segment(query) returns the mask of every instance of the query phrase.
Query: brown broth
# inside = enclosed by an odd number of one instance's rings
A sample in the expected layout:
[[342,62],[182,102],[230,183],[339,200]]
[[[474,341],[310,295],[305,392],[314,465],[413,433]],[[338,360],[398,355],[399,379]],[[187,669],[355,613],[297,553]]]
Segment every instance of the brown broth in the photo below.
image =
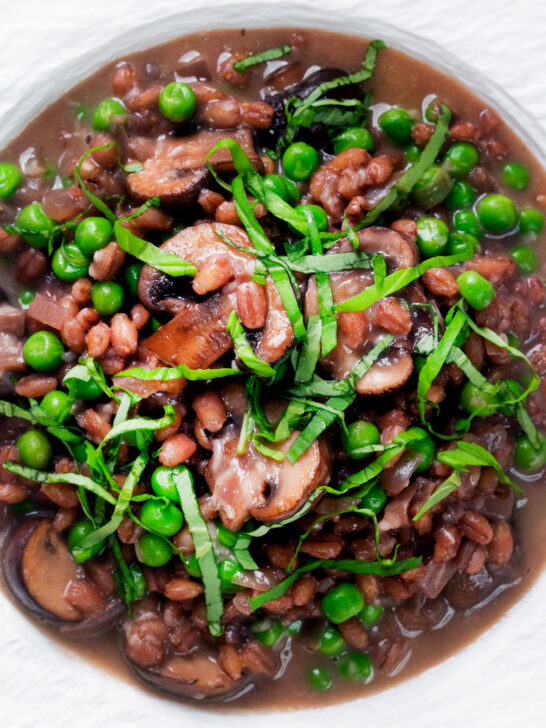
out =
[[[311,693],[304,677],[307,668],[321,663],[331,665],[331,661],[325,660],[301,647],[297,648],[282,677],[268,682],[265,689],[252,691],[233,703],[208,703],[203,707],[230,711],[303,708],[340,702],[375,693],[437,664],[473,641],[511,608],[534,583],[544,567],[544,542],[546,538],[546,484],[543,478],[526,486],[526,506],[516,509],[515,526],[519,548],[515,557],[517,568],[515,579],[485,606],[455,613],[442,628],[429,631],[412,640],[411,659],[395,677],[376,676],[366,687],[336,678],[333,689],[325,693]],[[225,50],[256,52],[288,41],[297,33],[306,39],[306,43],[293,51],[290,62],[299,62],[304,69],[314,66],[333,66],[353,71],[360,66],[368,43],[361,38],[315,30],[311,31],[275,28],[266,30],[220,31],[192,35],[122,58],[131,62],[141,76],[161,80],[174,69],[184,68],[179,60],[191,50],[215,60]],[[372,84],[374,106],[383,103],[402,105],[410,109],[420,109],[425,97],[436,93],[464,120],[476,122],[485,104],[457,80],[394,49],[380,52]],[[110,78],[117,61],[108,64],[96,74],[74,87],[37,117],[2,153],[2,159],[16,162],[29,146],[36,146],[46,159],[58,159],[67,142],[58,131],[72,127],[74,110],[81,103],[93,105],[110,94]],[[92,641],[64,637],[48,629],[52,638],[87,660],[111,672],[122,680],[136,680],[118,648],[118,636],[114,632]],[[508,145],[511,158],[529,167],[532,183],[527,191],[509,193],[518,205],[533,205],[537,195],[546,193],[546,173],[524,144],[502,120],[495,136]],[[245,97],[254,98],[263,84],[263,67],[257,67],[244,91]],[[501,163],[490,162],[493,172],[498,175]],[[215,62],[211,62],[212,81],[217,82]],[[541,271],[545,270],[545,256],[541,256]]]

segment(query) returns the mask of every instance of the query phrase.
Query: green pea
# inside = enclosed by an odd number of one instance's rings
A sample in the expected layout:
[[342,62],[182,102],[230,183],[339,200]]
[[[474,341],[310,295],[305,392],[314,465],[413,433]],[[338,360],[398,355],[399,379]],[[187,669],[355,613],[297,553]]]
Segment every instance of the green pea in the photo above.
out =
[[343,622],[359,613],[362,609],[364,605],[364,600],[359,590],[353,584],[347,583],[341,583],[335,587],[323,597],[321,604],[322,610],[324,614],[332,623],[337,624]]
[[20,229],[20,234],[27,243],[33,247],[40,248],[47,246],[52,232],[56,226],[58,224],[46,214],[43,209],[41,203],[35,202],[23,207],[16,219],[16,224]]
[[457,280],[459,287],[459,292],[472,307],[477,310],[481,310],[490,305],[494,297],[495,293],[493,285],[479,273],[470,270],[462,273],[458,276]]
[[165,504],[159,501],[149,500],[143,504],[140,514],[140,518],[144,527],[162,536],[169,537],[179,532],[183,524],[183,516],[181,510],[172,503]]
[[530,183],[530,178],[529,173],[526,167],[520,164],[513,162],[509,162],[504,165],[502,169],[504,181],[509,186],[516,190],[522,190],[527,189]]
[[28,430],[18,438],[16,444],[22,463],[27,467],[39,470],[45,470],[50,464],[52,457],[52,448],[48,438],[44,433],[38,430]]
[[46,394],[41,401],[40,406],[45,413],[54,420],[62,424],[67,419],[70,414],[70,398],[66,392],[58,390],[53,390]]
[[184,83],[175,81],[165,86],[160,93],[159,102],[159,109],[163,116],[171,121],[179,123],[189,120],[194,114],[196,109],[196,99],[195,94],[191,87]]
[[158,466],[151,475],[151,485],[152,489],[157,496],[166,498],[176,503],[180,503],[180,498],[175,484],[172,479],[173,469],[172,467],[162,466]]
[[455,177],[462,177],[479,164],[479,155],[478,151],[474,145],[468,142],[455,142],[446,153],[443,160],[442,165],[448,172],[451,175]]
[[416,162],[420,157],[422,152],[421,148],[416,145],[411,145],[406,148],[405,152],[407,160],[412,164]]
[[36,292],[30,289],[23,289],[20,293],[17,299],[20,306],[24,309],[28,308],[33,300]]
[[363,497],[359,507],[370,510],[377,514],[383,509],[387,501],[387,494],[379,484],[375,484]]
[[116,121],[124,125],[128,122],[128,115],[125,106],[117,99],[110,98],[102,101],[96,108],[93,114],[92,121],[92,126],[95,131],[109,131],[112,121]]
[[347,647],[345,640],[341,636],[338,630],[332,627],[327,627],[320,635],[319,643],[317,649],[319,653],[326,657],[335,657]]
[[[296,207],[295,210],[305,221],[306,219],[304,212],[306,210],[310,211],[319,231],[325,233],[328,229],[328,218],[324,209],[318,205],[310,204],[304,204]],[[289,225],[289,226],[295,233],[297,231]]]
[[433,438],[424,429],[417,427],[412,427],[407,430],[407,434],[421,435],[420,439],[415,440],[408,447],[408,449],[421,455],[422,459],[416,469],[416,472],[422,472],[428,470],[434,460],[435,448],[435,444]]
[[161,327],[161,323],[155,318],[153,316],[150,320],[150,325],[152,329],[154,332],[158,331]]
[[370,151],[374,148],[374,139],[370,132],[365,127],[350,127],[345,129],[334,137],[334,151],[336,155],[352,148],[361,148]]
[[234,594],[243,589],[243,587],[233,583],[233,579],[239,574],[241,574],[241,570],[238,564],[231,560],[225,560],[219,563],[219,574],[222,584],[222,590],[226,593],[230,593]]
[[97,281],[92,285],[91,296],[93,305],[99,314],[105,316],[111,316],[118,312],[122,307],[124,302],[124,292],[123,288],[119,283],[108,281]]
[[0,164],[0,199],[7,200],[11,197],[19,186],[22,180],[22,176],[20,170],[15,165],[5,162]]
[[156,535],[151,533],[144,533],[135,545],[135,549],[138,560],[145,565],[152,567],[159,567],[168,563],[173,555],[170,546],[163,539]]
[[226,527],[223,523],[219,523],[217,529],[217,536],[219,543],[228,548],[232,550],[237,541],[238,537],[238,532],[232,531]]
[[25,343],[23,347],[23,356],[26,363],[34,369],[38,371],[48,372],[56,369],[61,365],[64,352],[64,347],[59,338],[54,334],[48,331],[38,331],[30,336]]
[[184,567],[189,575],[195,578],[201,578],[202,574],[200,566],[197,559],[194,554],[188,559],[184,561]]
[[537,451],[525,434],[518,435],[515,440],[514,455],[514,461],[517,466],[526,470],[535,470],[543,467],[546,463],[546,437],[541,433],[539,433],[539,447]]
[[89,267],[89,261],[81,257],[81,252],[75,244],[69,244],[63,243],[55,252],[52,257],[51,266],[53,272],[57,278],[66,282],[73,282],[87,275]]
[[438,165],[432,163],[414,186],[411,193],[411,199],[414,204],[426,210],[430,209],[438,205],[446,199],[453,186],[453,182],[447,171]]
[[276,174],[270,174],[263,177],[264,188],[276,194],[286,202],[291,205],[295,205],[301,200],[301,192],[294,182],[286,177]]
[[300,633],[303,627],[303,620],[299,619],[291,623],[286,627],[286,632],[290,637],[295,636]]
[[487,231],[494,233],[505,233],[512,229],[516,226],[518,219],[518,214],[513,201],[505,195],[497,194],[488,194],[479,201],[476,208],[478,217],[481,224]]
[[472,205],[476,196],[475,192],[468,182],[461,180],[457,180],[446,199],[446,203],[450,209],[454,209],[463,208]]
[[449,255],[454,255],[463,253],[470,258],[475,255],[479,247],[479,240],[473,235],[469,233],[452,233],[449,235],[448,250]]
[[366,654],[355,651],[351,651],[340,657],[338,664],[338,670],[342,677],[348,680],[359,682],[365,682],[370,678],[372,671],[372,667],[370,659]]
[[472,235],[478,239],[482,236],[482,230],[475,213],[471,210],[458,210],[454,212],[452,220],[454,229],[457,233],[464,233]]
[[81,221],[78,225],[75,232],[75,240],[76,244],[84,255],[89,258],[92,258],[95,252],[103,248],[111,242],[113,238],[113,227],[109,220],[103,217],[88,217]]
[[[91,521],[82,519],[76,522],[69,531],[67,541],[69,547],[72,551],[86,538],[95,530]],[[75,558],[78,563],[83,563],[99,553],[105,545],[105,538],[93,546],[89,547]]]
[[251,629],[258,641],[266,647],[273,647],[282,635],[283,631],[283,627],[281,623],[278,619],[265,619],[256,622],[251,625]]
[[94,379],[90,378],[87,380],[77,378],[69,379],[66,382],[69,390],[74,398],[83,400],[84,401],[92,401],[98,398],[103,394],[102,390],[98,384]]
[[285,173],[291,180],[298,181],[304,181],[310,178],[317,168],[319,164],[319,159],[317,151],[311,146],[304,142],[297,142],[290,145],[285,151],[282,158],[283,169]]
[[412,140],[411,132],[416,122],[405,108],[395,107],[384,112],[379,118],[379,125],[384,134],[392,141],[402,146],[410,144]]
[[381,617],[383,613],[383,607],[369,604],[366,604],[363,609],[359,614],[359,619],[366,625],[372,625],[378,622]]
[[351,457],[357,459],[367,457],[370,453],[358,454],[359,449],[378,444],[380,440],[380,434],[378,429],[373,423],[363,420],[359,420],[351,423],[347,427],[347,432],[343,431],[341,436],[342,444],[347,454]]
[[332,685],[332,679],[328,670],[323,667],[316,666],[308,670],[307,675],[307,679],[308,683],[312,689],[318,692],[324,691],[330,689]]
[[433,217],[426,217],[417,220],[417,245],[422,254],[427,257],[431,257],[443,254],[447,249],[449,237],[449,229],[444,221]]
[[511,248],[510,255],[517,264],[521,271],[528,274],[534,273],[537,269],[538,265],[538,260],[537,255],[534,249],[528,246],[522,245]]
[[532,233],[537,235],[541,233],[544,227],[544,215],[538,210],[531,208],[523,208],[520,213],[519,229],[522,234],[528,234]]
[[471,382],[466,382],[461,392],[460,401],[461,408],[465,410],[468,414],[472,414],[480,409],[480,416],[487,416],[498,410],[498,402],[497,397],[481,390]]

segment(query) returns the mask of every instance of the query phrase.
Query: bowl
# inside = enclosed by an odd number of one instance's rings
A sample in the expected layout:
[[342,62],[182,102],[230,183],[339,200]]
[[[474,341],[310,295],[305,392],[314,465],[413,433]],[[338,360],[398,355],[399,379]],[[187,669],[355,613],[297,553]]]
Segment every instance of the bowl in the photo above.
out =
[[[546,574],[503,618],[471,644],[433,668],[382,693],[343,704],[286,714],[272,713],[257,715],[238,711],[234,705],[224,713],[160,698],[103,671],[61,646],[24,617],[4,595],[0,594],[0,681],[2,685],[3,723],[12,727],[32,725],[38,718],[45,726],[86,728],[103,724],[144,728],[153,720],[199,726],[247,727],[276,728],[280,720],[306,728],[325,728],[334,722],[347,728],[366,725],[408,726],[458,728],[462,725],[496,726],[539,725],[546,706],[546,691],[540,689],[539,679],[546,663],[543,646],[546,641],[543,607],[546,596]],[[227,27],[302,26],[376,37],[458,78],[500,112],[544,164],[545,135],[543,129],[501,88],[434,43],[369,15],[373,10],[353,2],[335,2],[335,13],[328,2],[288,4],[266,0],[258,2],[216,2],[204,4],[191,0],[183,12],[163,16],[140,26],[124,16],[125,29],[114,41],[103,42],[100,27],[90,29],[83,42],[88,51],[63,63],[48,55],[45,74],[40,66],[42,44],[38,23],[30,35],[31,44],[25,46],[34,62],[36,71],[18,78],[7,94],[17,104],[6,110],[0,125],[0,149],[36,115],[63,92],[108,61],[196,30]],[[54,31],[59,43],[73,37],[80,15]],[[444,6],[436,17],[458,21],[453,8]],[[504,48],[500,44],[489,50],[500,59]],[[389,6],[398,6],[403,17],[405,3],[390,0]],[[503,20],[497,21],[497,40],[502,39]],[[8,89],[10,73],[0,83],[0,87]],[[475,10],[485,23],[487,9]],[[135,0],[141,11],[148,3]],[[113,25],[123,25],[117,16]],[[101,1],[105,14],[108,3]]]

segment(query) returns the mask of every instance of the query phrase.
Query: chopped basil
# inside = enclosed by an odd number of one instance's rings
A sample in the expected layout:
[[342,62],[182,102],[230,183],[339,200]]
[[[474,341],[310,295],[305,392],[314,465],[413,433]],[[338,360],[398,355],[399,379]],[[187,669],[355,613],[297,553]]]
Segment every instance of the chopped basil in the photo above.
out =
[[292,48],[287,44],[263,51],[256,54],[245,57],[233,63],[233,67],[235,71],[244,73],[251,67],[284,57],[292,52]]
[[234,368],[198,369],[199,370],[192,369],[183,364],[172,367],[163,367],[152,369],[138,367],[125,370],[114,375],[114,377],[127,377],[147,381],[158,381],[162,382],[175,380],[183,378],[193,381],[204,381],[244,374],[241,370]]
[[198,268],[174,254],[162,250],[151,243],[139,238],[122,225],[120,221],[114,222],[114,234],[116,241],[120,248],[142,262],[161,272],[174,277],[185,276],[193,276],[198,272]]
[[433,493],[427,500],[412,520],[416,521],[421,518],[436,505],[451,494],[453,492],[461,485],[461,476],[459,471],[454,470],[436,489]]
[[251,348],[245,337],[244,329],[237,316],[236,312],[232,310],[228,317],[226,328],[232,339],[237,356],[248,368],[252,372],[259,376],[266,377],[270,377],[275,374],[275,370],[271,365],[259,358]]
[[[328,273],[318,272],[315,275],[319,308],[321,320],[321,344],[322,356],[327,356],[337,344],[337,322],[334,310],[333,296]],[[307,221],[312,254],[314,256],[323,256],[323,249],[319,234],[318,227],[312,213],[309,209],[305,209],[304,213]]]

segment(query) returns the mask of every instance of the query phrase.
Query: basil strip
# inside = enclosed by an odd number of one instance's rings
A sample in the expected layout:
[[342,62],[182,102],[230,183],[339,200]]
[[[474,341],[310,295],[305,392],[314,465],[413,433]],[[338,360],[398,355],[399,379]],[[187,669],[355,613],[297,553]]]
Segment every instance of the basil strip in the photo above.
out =
[[74,178],[81,188],[87,198],[95,208],[99,211],[113,224],[116,222],[116,214],[105,204],[103,200],[92,192],[83,180],[81,176],[81,168],[84,161],[92,154],[96,151],[110,149],[113,145],[117,149],[119,158],[119,148],[116,141],[111,143],[91,148],[84,153],[80,159],[74,171]]
[[73,548],[73,553],[77,562],[79,557],[88,549],[94,546],[111,535],[117,530],[121,523],[124,515],[129,507],[133,492],[147,464],[148,460],[147,454],[141,453],[135,460],[118,496],[110,521],[91,533],[81,541],[78,545]]
[[312,378],[320,356],[321,336],[321,320],[319,314],[313,314],[309,316],[307,324],[307,340],[303,344],[295,370],[294,381],[297,383],[309,382]]
[[258,376],[267,377],[272,377],[275,373],[275,369],[257,356],[248,343],[245,336],[244,329],[237,316],[235,310],[232,310],[228,317],[226,328],[232,339],[236,353],[240,360],[253,372]]
[[195,555],[201,570],[206,606],[207,619],[210,633],[214,636],[220,636],[224,630],[221,622],[223,610],[222,584],[218,571],[218,567],[209,531],[201,513],[193,485],[193,480],[191,474],[186,468],[182,469],[173,468],[171,477],[179,495],[181,507],[195,548]]
[[7,462],[2,466],[7,470],[30,480],[37,482],[49,484],[56,483],[66,483],[81,487],[109,503],[115,506],[117,502],[115,497],[103,487],[88,477],[73,473],[48,473],[27,467],[11,462]]
[[448,478],[441,483],[423,505],[417,514],[413,517],[412,521],[417,521],[429,511],[437,504],[447,497],[461,485],[461,477],[460,472],[454,470]]
[[65,443],[72,444],[80,443],[84,438],[83,433],[76,427],[71,428],[61,424],[52,418],[38,405],[33,400],[29,411],[7,401],[0,401],[0,414],[9,417],[14,417],[23,419],[33,424],[43,425],[48,433]]
[[269,49],[256,54],[245,57],[233,63],[234,70],[238,72],[246,72],[248,68],[273,60],[279,59],[291,53],[293,49],[287,44]]
[[175,418],[175,412],[172,405],[168,404],[164,406],[165,413],[163,417],[156,420],[144,418],[134,418],[121,423],[113,427],[104,438],[98,447],[99,453],[106,443],[111,440],[131,432],[148,431],[155,431],[173,423]]
[[234,368],[200,369],[196,370],[190,368],[183,364],[172,367],[163,367],[152,369],[142,368],[138,367],[125,370],[114,375],[114,377],[128,377],[146,381],[158,381],[165,382],[184,378],[190,381],[203,381],[237,375],[244,374],[241,370]]
[[[333,296],[328,273],[318,272],[315,275],[317,290],[317,295],[321,320],[321,341],[322,357],[327,356],[337,344],[337,321],[335,316],[334,307]],[[307,221],[312,254],[315,256],[323,256],[323,249],[317,225],[310,209],[305,209],[304,213]]]
[[114,234],[117,244],[123,250],[139,260],[155,269],[173,277],[186,276],[193,276],[198,272],[198,268],[172,253],[166,252],[133,234],[118,221],[114,222]]
[[523,494],[522,489],[517,485],[505,474],[503,469],[494,456],[487,450],[476,443],[463,440],[457,441],[455,450],[445,450],[437,453],[437,458],[439,462],[463,471],[469,466],[475,465],[479,466],[490,467],[494,470],[495,474],[500,482],[510,486],[519,494]]
[[[333,253],[326,256],[309,255],[305,255],[300,258],[295,260],[290,260],[287,256],[287,263],[293,271],[305,274],[330,273],[358,269],[369,269],[372,265],[370,256],[363,252],[348,252],[344,253]],[[321,252],[323,246],[321,242]]]

